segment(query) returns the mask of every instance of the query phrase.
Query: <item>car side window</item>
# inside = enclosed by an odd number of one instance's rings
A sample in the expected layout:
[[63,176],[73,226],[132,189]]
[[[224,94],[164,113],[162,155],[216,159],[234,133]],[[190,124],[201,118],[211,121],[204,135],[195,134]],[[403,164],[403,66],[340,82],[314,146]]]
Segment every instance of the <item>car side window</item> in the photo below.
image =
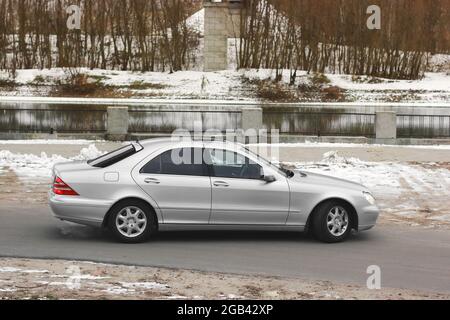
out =
[[209,176],[208,168],[203,159],[203,149],[199,148],[185,148],[181,149],[177,149],[169,150],[158,156],[152,160],[142,168],[140,172],[144,174],[180,175],[191,176]]
[[243,155],[235,152],[219,149],[207,149],[208,163],[211,167],[212,171],[212,176],[220,178],[256,179],[262,179],[264,175],[262,167],[258,164]]

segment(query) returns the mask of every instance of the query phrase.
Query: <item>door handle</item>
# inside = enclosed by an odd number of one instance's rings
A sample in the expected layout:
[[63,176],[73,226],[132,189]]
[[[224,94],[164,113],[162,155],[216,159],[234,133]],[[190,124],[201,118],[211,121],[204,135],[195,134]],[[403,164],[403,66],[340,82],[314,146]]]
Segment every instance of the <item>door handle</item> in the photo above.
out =
[[158,179],[152,178],[147,178],[143,181],[147,184],[159,184],[161,183]]
[[229,184],[223,181],[216,181],[215,183],[214,181],[214,186],[219,187],[229,187]]

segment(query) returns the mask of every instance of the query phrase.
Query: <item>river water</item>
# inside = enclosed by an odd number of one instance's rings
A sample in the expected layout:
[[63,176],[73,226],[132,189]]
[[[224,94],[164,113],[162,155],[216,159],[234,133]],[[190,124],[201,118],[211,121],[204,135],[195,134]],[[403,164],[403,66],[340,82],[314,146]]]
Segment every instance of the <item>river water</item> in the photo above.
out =
[[[450,109],[441,107],[395,106],[319,105],[254,105],[264,109],[263,118],[264,126],[268,129],[276,129],[285,134],[362,136],[373,137],[375,133],[375,114],[377,110],[389,110],[397,112],[397,120],[400,137],[450,137]],[[0,102],[0,132],[19,133],[45,133],[55,131],[63,133],[101,133],[106,131],[107,121],[107,105],[70,104],[20,103]],[[129,106],[129,132],[134,133],[170,133],[177,129],[185,129],[191,131],[197,128],[200,124],[203,130],[213,129],[223,131],[231,129],[235,130],[241,128],[241,109],[249,106],[243,105],[196,105],[158,104],[154,106]]]

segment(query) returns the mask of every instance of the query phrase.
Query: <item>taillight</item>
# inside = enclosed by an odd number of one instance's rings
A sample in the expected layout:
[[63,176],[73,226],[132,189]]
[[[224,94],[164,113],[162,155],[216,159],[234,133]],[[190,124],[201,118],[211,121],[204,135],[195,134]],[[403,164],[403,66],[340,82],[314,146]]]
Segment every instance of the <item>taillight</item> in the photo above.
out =
[[57,177],[56,177],[53,184],[53,191],[56,195],[73,196],[79,196],[79,194],[75,191],[62,180],[61,178]]

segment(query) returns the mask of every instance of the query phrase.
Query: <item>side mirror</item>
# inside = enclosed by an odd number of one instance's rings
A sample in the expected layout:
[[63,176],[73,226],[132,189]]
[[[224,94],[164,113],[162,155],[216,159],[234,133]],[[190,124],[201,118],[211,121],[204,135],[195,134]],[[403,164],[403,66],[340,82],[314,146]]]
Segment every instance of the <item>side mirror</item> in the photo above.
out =
[[269,176],[264,176],[263,180],[264,178],[264,182],[265,181],[268,183],[272,183],[276,181],[277,180],[275,176],[271,175],[267,175]]

